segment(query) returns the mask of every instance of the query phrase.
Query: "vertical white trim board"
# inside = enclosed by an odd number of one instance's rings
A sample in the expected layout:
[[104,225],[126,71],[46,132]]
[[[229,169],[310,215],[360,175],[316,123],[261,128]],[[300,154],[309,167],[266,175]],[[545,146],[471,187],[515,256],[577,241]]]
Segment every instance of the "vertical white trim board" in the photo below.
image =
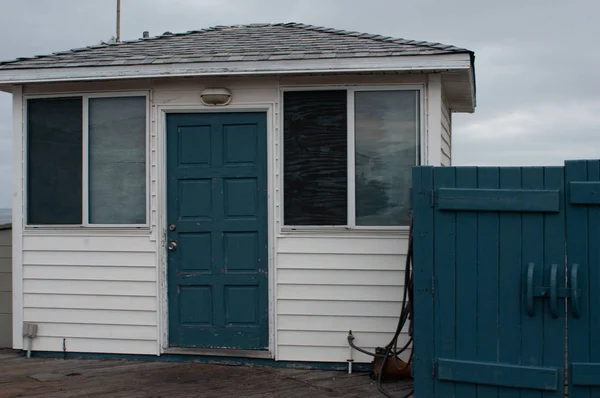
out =
[[23,199],[24,185],[23,187],[24,175],[24,158],[23,153],[25,140],[25,136],[23,127],[24,115],[23,86],[13,86],[13,200],[12,204],[13,208],[13,222],[12,229],[13,237],[12,250],[13,312],[12,322],[13,338],[13,349],[23,349],[22,325],[23,321],[23,282],[22,275],[23,271],[22,262],[23,228],[24,223],[23,212],[24,206]]
[[442,96],[442,91],[441,74],[430,74],[428,77],[428,93],[427,142],[427,161],[422,164],[441,166],[441,120]]
[[[166,217],[167,199],[166,179],[167,173],[167,144],[167,114],[172,113],[208,113],[231,112],[261,112],[265,113],[267,129],[267,173],[268,195],[268,217],[273,217],[274,201],[274,185],[273,166],[270,154],[274,152],[273,145],[274,103],[253,103],[251,104],[236,104],[221,108],[199,105],[156,105],[157,121],[156,125],[157,165],[157,174],[160,180],[159,201],[160,216],[157,222],[157,249],[159,264],[157,269],[160,292],[158,299],[160,310],[158,315],[160,354],[165,352],[168,347],[168,331],[169,327],[167,290],[168,286],[167,271],[166,231],[167,225]],[[268,295],[269,339],[268,348],[271,358],[275,359],[276,337],[275,333],[276,323],[276,292],[274,288],[275,284],[275,257],[269,254],[268,275]],[[275,253],[275,222],[268,222],[268,253]]]

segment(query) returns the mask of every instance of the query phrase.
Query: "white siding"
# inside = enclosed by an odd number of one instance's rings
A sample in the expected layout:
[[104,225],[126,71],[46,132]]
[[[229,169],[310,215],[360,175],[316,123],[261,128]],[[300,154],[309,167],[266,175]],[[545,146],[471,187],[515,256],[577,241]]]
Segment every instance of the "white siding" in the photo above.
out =
[[449,107],[449,103],[447,100],[445,95],[442,96],[441,119],[441,164],[444,166],[452,166],[451,133],[451,111]]
[[[378,346],[385,346],[391,338],[397,326],[403,292],[404,270],[407,248],[407,236],[397,235],[372,237],[366,236],[328,236],[314,237],[280,236],[277,241],[277,312],[278,360],[344,361],[348,359],[347,336],[350,329],[356,338],[355,343],[371,351]],[[356,361],[369,361],[370,357],[355,352]]]
[[[262,106],[272,109],[269,120],[269,147],[270,337],[270,348],[277,360],[306,361],[345,361],[348,356],[346,334],[352,329],[357,344],[368,349],[387,344],[396,328],[403,290],[404,264],[407,247],[406,234],[397,232],[300,233],[281,233],[282,179],[279,104],[280,86],[365,84],[376,85],[428,83],[427,75],[334,76],[230,79],[197,79],[147,80],[94,83],[71,83],[24,87],[25,94],[40,93],[124,90],[149,90],[151,99],[150,120],[150,228],[146,230],[24,230],[22,238],[22,279],[23,321],[39,323],[38,336],[34,341],[33,350],[150,354],[160,354],[167,344],[166,259],[163,240],[165,204],[164,109],[175,109],[193,112],[201,108],[199,93],[203,87],[228,87],[233,94],[230,108]],[[427,110],[424,114],[440,118],[440,106]],[[369,357],[354,354],[358,361],[370,361]],[[22,182],[22,172],[15,169],[15,178]],[[22,206],[16,213],[17,220],[24,215]],[[19,347],[20,339],[12,346]]]
[[8,227],[0,226],[0,348],[8,348],[12,347],[12,230]]
[[23,241],[23,321],[38,324],[38,336],[33,343],[33,350],[63,351],[63,342],[67,351],[145,354],[157,354],[158,324],[158,308],[156,294],[157,271],[156,258],[156,244],[150,241],[147,233],[143,236],[94,236],[90,233],[85,236],[38,234],[26,235]]

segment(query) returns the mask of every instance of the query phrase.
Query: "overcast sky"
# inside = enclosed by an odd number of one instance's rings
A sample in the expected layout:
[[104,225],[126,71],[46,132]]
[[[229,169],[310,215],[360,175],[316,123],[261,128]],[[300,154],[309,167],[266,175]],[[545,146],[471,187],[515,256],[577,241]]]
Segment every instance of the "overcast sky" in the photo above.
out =
[[[122,40],[139,38],[146,29],[153,37],[166,31],[179,32],[212,26],[264,22],[296,22],[418,40],[426,40],[461,46],[475,51],[478,105],[474,114],[454,114],[453,156],[455,165],[561,165],[564,159],[600,158],[600,25],[597,20],[600,10],[600,4],[592,0],[509,0],[499,1],[467,0],[367,0],[122,0]],[[0,59],[4,60],[86,46],[110,39],[115,33],[115,0],[0,0]],[[0,207],[11,207],[11,96],[0,92]]]

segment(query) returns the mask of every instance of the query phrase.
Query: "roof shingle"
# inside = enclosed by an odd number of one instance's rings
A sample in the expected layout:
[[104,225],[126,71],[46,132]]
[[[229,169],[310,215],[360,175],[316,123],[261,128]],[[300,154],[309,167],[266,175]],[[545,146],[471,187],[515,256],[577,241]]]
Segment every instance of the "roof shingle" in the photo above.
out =
[[193,63],[191,62],[229,62],[254,60],[259,61],[309,59],[375,57],[472,53],[466,49],[444,44],[421,41],[415,41],[357,32],[352,32],[296,23],[279,23],[226,26],[221,26],[175,34],[168,32],[160,36],[143,39],[96,45],[27,58],[20,58],[10,61],[0,62],[0,70],[125,65]]

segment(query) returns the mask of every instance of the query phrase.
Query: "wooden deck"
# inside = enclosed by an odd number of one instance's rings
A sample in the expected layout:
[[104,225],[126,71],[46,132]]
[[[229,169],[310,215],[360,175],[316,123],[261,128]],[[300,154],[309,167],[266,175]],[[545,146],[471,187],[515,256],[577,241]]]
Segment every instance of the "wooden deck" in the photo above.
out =
[[[252,398],[267,397],[304,398],[339,397],[356,398],[383,397],[376,385],[365,372],[349,375],[344,372],[250,366],[228,366],[224,365],[174,362],[143,362],[123,360],[109,360],[25,358],[15,351],[0,351],[0,398],[17,397],[42,397],[47,398],[70,397],[121,397],[125,398],[192,397],[239,397]],[[403,397],[412,387],[411,381],[385,383],[386,390],[396,397]]]

